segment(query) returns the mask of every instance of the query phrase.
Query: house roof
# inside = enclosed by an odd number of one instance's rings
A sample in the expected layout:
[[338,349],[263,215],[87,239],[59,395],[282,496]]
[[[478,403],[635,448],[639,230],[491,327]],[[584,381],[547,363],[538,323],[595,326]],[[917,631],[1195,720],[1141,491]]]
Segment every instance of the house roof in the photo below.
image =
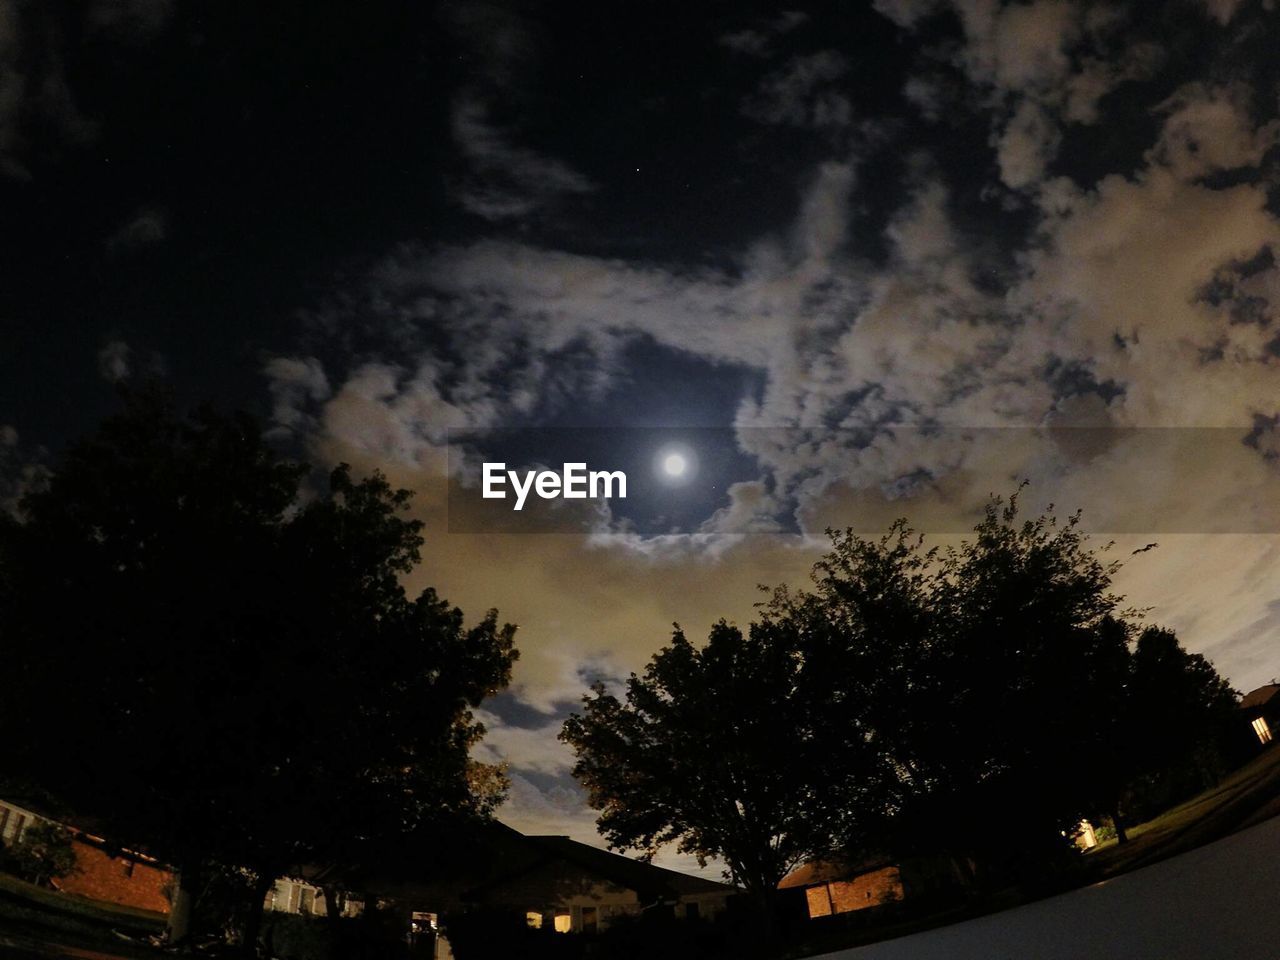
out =
[[550,856],[573,864],[586,871],[643,894],[658,895],[673,893],[679,896],[688,896],[704,893],[732,894],[737,888],[730,885],[666,869],[576,841],[566,836],[528,836],[527,840]]
[[427,842],[410,837],[386,856],[360,867],[307,867],[301,875],[310,882],[321,883],[333,876],[340,876],[350,885],[360,886],[384,896],[401,897],[446,905],[487,899],[510,882],[531,877],[545,867],[566,866],[575,873],[633,890],[644,903],[710,893],[733,894],[735,887],[661,868],[560,836],[527,836],[497,821],[460,828],[450,836]]
[[789,889],[809,886],[843,880],[875,870],[894,865],[897,861],[885,856],[870,856],[859,860],[835,859],[810,861],[799,866],[785,877],[778,885],[778,889]]
[[7,791],[0,795],[0,805],[21,810],[70,830],[75,838],[79,841],[109,852],[112,857],[118,856],[138,862],[154,864],[170,869],[155,857],[142,850],[124,847],[114,840],[103,836],[104,831],[96,820],[74,814],[43,793]]
[[1244,696],[1240,703],[1240,708],[1245,710],[1258,708],[1269,704],[1280,692],[1280,684],[1271,683],[1257,688]]

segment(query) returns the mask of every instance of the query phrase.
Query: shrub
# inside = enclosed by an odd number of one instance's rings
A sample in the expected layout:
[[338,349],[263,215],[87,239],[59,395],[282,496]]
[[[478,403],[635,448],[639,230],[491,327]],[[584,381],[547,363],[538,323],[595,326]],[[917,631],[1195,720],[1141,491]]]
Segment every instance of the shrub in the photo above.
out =
[[5,860],[15,874],[38,885],[46,885],[52,879],[68,875],[76,869],[76,856],[73,848],[71,830],[51,822],[37,822],[23,831],[21,839],[6,850]]

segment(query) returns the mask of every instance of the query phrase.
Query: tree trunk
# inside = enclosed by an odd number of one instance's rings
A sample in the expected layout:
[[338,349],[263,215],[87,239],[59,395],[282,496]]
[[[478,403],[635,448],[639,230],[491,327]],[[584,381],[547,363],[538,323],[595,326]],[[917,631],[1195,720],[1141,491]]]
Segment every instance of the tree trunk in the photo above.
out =
[[183,944],[189,938],[191,931],[191,918],[196,897],[197,871],[191,864],[177,870],[176,883],[168,917],[167,940],[169,945]]
[[260,876],[253,886],[251,900],[245,921],[241,946],[242,952],[246,957],[256,957],[258,953],[258,940],[261,929],[265,897],[275,882],[274,875]]
[[972,860],[963,853],[951,853],[950,860],[954,874],[960,885],[961,890],[971,896],[977,886],[977,875]]
[[1112,822],[1116,832],[1117,844],[1123,844],[1128,842],[1128,837],[1122,817],[1117,810],[1113,810],[1111,814]]
[[381,921],[380,913],[377,907],[377,896],[367,890],[363,895],[363,911],[360,922],[361,930],[360,936],[361,946],[359,955],[364,956],[366,952],[372,952],[374,948],[371,945],[380,943]]
[[781,916],[780,905],[776,884],[771,886],[765,881],[760,880],[748,884],[748,889],[757,906],[758,914],[757,919],[761,945],[765,954],[772,954],[782,944],[784,937],[784,930]]
[[346,903],[346,892],[333,885],[326,885],[321,887],[326,903],[326,924],[329,932],[331,960],[342,960],[346,953],[343,936],[344,932],[341,920],[341,915]]

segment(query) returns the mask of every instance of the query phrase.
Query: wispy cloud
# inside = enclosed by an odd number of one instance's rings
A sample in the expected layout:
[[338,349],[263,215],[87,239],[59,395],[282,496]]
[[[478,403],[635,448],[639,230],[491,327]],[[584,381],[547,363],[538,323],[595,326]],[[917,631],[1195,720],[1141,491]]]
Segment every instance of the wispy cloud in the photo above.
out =
[[488,220],[498,221],[523,217],[565,195],[590,193],[597,187],[590,179],[558,160],[517,144],[512,133],[491,122],[488,106],[477,92],[471,91],[460,94],[453,105],[452,128],[455,141],[472,169],[457,192],[458,201],[469,211]]
[[737,53],[757,57],[764,57],[770,53],[772,45],[778,38],[786,35],[810,21],[809,15],[799,10],[782,12],[771,18],[760,20],[752,26],[727,32],[719,36],[717,42],[722,46]]
[[167,238],[169,231],[169,220],[167,212],[161,208],[153,206],[142,206],[135,211],[118,226],[106,239],[106,248],[109,254],[118,255],[133,253],[147,247],[161,242]]
[[757,91],[743,102],[742,111],[746,116],[762,123],[823,130],[848,127],[854,121],[854,107],[848,96],[837,84],[849,71],[849,63],[845,56],[833,50],[824,50],[795,57],[763,79]]

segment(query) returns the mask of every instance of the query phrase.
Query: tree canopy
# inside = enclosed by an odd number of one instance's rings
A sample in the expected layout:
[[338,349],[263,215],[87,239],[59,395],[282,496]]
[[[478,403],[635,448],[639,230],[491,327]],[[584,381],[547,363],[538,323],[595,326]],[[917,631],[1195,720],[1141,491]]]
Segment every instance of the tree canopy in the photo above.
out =
[[712,628],[707,644],[696,648],[677,627],[670,643],[656,654],[642,676],[631,676],[622,699],[600,685],[586,698],[584,713],[570,717],[560,735],[579,755],[574,772],[587,789],[590,804],[601,811],[599,829],[612,845],[651,852],[668,841],[701,858],[721,857],[735,880],[757,895],[768,895],[793,866],[832,851],[831,825],[845,816],[847,793],[830,788],[839,776],[813,726],[822,715],[806,702],[802,637],[797,620],[781,618],[755,623],[747,634],[723,621]]
[[[878,540],[836,530],[806,589],[776,588],[746,632],[722,621],[699,648],[680,631],[619,694],[598,685],[562,729],[604,836],[616,847],[650,851],[666,841],[704,857],[722,857],[734,877],[754,891],[773,886],[794,863],[835,853],[945,854],[972,871],[1004,876],[1051,863],[1066,850],[1065,834],[1084,817],[1114,813],[1147,767],[1163,770],[1205,741],[1206,718],[1229,709],[1235,697],[1203,658],[1185,654],[1168,631],[1148,630],[1137,639],[1136,613],[1111,588],[1119,564],[1088,545],[1075,515],[1060,523],[1050,513],[1023,520],[1016,495],[991,501],[971,537],[947,549],[931,548],[901,520]],[[1158,749],[1142,750],[1143,726],[1176,714],[1182,715]]]
[[118,842],[139,845],[185,868],[212,861],[252,868],[265,879],[293,864],[338,856],[409,831],[489,813],[500,794],[471,789],[477,778],[467,749],[482,732],[470,709],[509,681],[515,628],[500,624],[494,610],[473,625],[430,590],[410,598],[400,582],[419,560],[422,524],[405,516],[409,496],[377,473],[359,480],[342,464],[321,484],[310,483],[306,469],[275,456],[250,418],[203,411],[181,418],[161,394],[129,395],[125,411],[69,450],[44,489],[25,498],[20,521],[6,523],[0,549],[6,581],[0,595],[0,725],[5,729],[0,764]]

